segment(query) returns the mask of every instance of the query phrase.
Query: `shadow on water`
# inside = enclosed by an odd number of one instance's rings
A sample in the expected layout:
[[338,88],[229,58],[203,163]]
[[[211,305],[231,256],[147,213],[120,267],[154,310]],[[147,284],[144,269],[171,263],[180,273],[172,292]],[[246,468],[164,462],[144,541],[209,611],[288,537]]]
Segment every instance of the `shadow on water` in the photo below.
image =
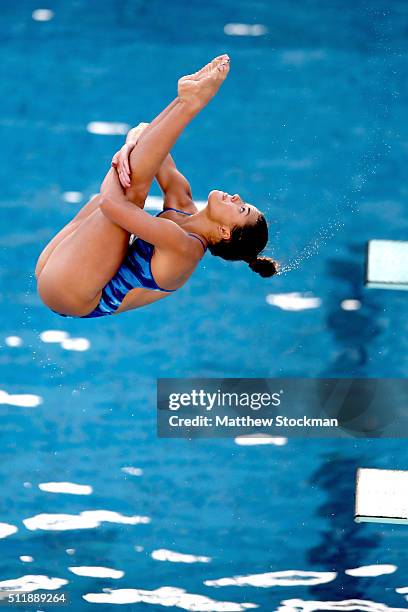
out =
[[[329,258],[327,265],[329,277],[336,279],[336,286],[331,290],[329,312],[326,319],[327,328],[334,337],[336,345],[340,350],[332,363],[322,372],[322,376],[329,375],[334,376],[362,374],[366,374],[373,341],[381,334],[382,329],[377,320],[380,311],[379,307],[367,299],[363,285],[363,264],[365,255],[364,244],[349,244],[347,248],[352,258]],[[361,307],[354,310],[339,309],[338,304],[351,297],[361,303]]]
[[323,567],[328,571],[338,571],[338,577],[334,583],[323,584],[310,587],[310,592],[320,600],[330,599],[335,594],[341,594],[346,599],[364,599],[365,593],[358,582],[352,577],[345,574],[344,570],[357,567],[364,564],[368,552],[379,545],[380,536],[365,533],[365,526],[355,523],[353,519],[355,474],[357,468],[361,463],[361,458],[345,458],[339,455],[329,455],[323,457],[320,466],[313,474],[309,482],[311,486],[321,488],[327,495],[327,501],[319,506],[316,513],[319,518],[326,519],[326,528],[320,533],[321,543],[308,551],[308,559],[312,567]]

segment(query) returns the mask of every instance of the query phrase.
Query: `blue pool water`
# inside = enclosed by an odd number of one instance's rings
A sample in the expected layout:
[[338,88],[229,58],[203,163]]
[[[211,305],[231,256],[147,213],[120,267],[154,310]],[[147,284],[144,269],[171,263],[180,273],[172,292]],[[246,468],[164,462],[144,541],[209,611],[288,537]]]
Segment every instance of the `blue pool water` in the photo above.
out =
[[[27,577],[44,586],[46,576],[71,597],[72,610],[118,610],[109,598],[119,597],[122,609],[245,610],[252,604],[265,611],[405,609],[408,580],[408,533],[404,526],[356,525],[353,520],[355,470],[359,466],[408,469],[404,440],[281,440],[281,445],[247,446],[231,440],[160,440],[155,433],[155,386],[157,377],[209,376],[407,377],[407,296],[402,292],[365,290],[363,284],[365,242],[371,238],[406,239],[408,126],[406,121],[408,5],[402,0],[345,3],[230,0],[195,3],[134,0],[49,1],[45,7],[31,0],[3,2],[0,29],[3,44],[0,127],[3,156],[1,174],[1,423],[2,435],[0,472],[2,488],[0,582]],[[36,295],[33,271],[37,256],[46,243],[96,191],[123,136],[91,133],[90,122],[133,124],[151,119],[174,96],[176,79],[223,51],[231,54],[232,72],[219,95],[184,133],[173,151],[177,163],[191,182],[194,197],[203,201],[212,187],[238,193],[261,208],[273,224],[268,252],[290,271],[272,279],[262,280],[241,264],[230,264],[207,256],[189,283],[173,297],[139,311],[97,320],[64,320],[45,309]],[[43,490],[51,482],[86,485],[80,495]],[[345,570],[371,565],[384,566],[376,577],[348,575]],[[66,341],[49,343],[51,329],[67,333]],[[104,589],[114,589],[106,603],[95,603]],[[124,572],[103,577],[95,566]],[[359,599],[353,607],[328,602]],[[244,576],[221,587],[216,580]]]

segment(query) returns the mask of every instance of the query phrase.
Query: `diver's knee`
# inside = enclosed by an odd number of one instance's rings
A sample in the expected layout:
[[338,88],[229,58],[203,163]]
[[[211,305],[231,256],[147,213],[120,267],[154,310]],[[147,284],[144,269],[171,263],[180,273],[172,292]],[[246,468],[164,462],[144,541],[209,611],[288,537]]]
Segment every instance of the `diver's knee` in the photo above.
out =
[[150,186],[142,185],[136,185],[126,189],[126,198],[143,209],[144,204],[147,198]]

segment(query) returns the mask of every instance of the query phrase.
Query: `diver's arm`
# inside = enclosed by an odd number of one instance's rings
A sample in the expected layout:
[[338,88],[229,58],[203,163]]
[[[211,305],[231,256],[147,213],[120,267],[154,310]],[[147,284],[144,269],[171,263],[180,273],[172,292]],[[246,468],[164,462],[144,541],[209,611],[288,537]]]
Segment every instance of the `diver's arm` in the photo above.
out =
[[[197,210],[192,199],[191,187],[188,181],[177,168],[170,152],[161,165],[155,177],[159,184],[164,196],[164,209],[171,207],[178,208],[186,212],[195,213]],[[149,124],[145,123],[141,123],[129,131],[127,136],[125,145],[113,157],[112,164],[116,169],[118,173],[120,182],[124,188],[130,187],[130,164],[129,160],[132,150],[140,141],[143,136],[143,132]]]
[[[117,173],[114,168],[110,168],[103,181],[100,187],[100,195],[105,196],[108,194],[113,198],[120,200],[120,199],[124,198],[124,190],[121,184]],[[144,202],[141,207],[143,208]],[[137,202],[134,203],[137,204]]]
[[131,202],[123,195],[120,198],[112,197],[110,193],[106,195],[101,195],[100,209],[104,215],[114,223],[124,229],[131,234],[134,234],[143,240],[161,249],[175,253],[183,254],[189,251],[191,247],[191,238],[182,228],[172,221],[167,219],[152,216]]
[[[164,194],[164,208],[174,207],[179,208],[184,211],[194,213],[196,209],[192,200],[190,187],[188,182],[177,169],[170,153],[162,164],[156,177]],[[125,191],[121,182],[120,177],[126,172],[123,166],[124,162],[124,158],[128,159],[130,154],[121,150],[114,157],[118,156],[115,164],[107,173],[100,187],[100,194],[105,195],[110,194],[110,196],[119,199],[124,196]],[[144,200],[138,199],[134,191],[133,193],[134,199],[130,200],[130,193],[127,194],[127,199],[131,201],[140,208],[144,208]]]
[[176,208],[189,213],[194,214],[197,210],[192,198],[192,194],[190,185],[188,181],[177,168],[172,159],[165,161],[160,169],[160,173],[156,176],[164,196],[164,203],[163,208]]
[[[111,166],[116,169],[120,183],[124,189],[130,188],[131,184],[130,156],[133,149],[142,137],[142,133],[150,123],[139,123],[138,125],[130,129],[127,135],[125,143],[113,156]],[[167,190],[170,181],[170,176],[172,172],[176,167],[173,159],[169,153],[159,169],[156,178],[163,192]]]

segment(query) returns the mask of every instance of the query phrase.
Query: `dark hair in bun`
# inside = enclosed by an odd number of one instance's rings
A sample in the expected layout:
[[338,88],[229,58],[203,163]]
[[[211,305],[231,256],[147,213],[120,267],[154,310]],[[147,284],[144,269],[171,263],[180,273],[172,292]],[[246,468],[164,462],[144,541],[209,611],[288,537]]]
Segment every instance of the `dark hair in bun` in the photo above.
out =
[[264,249],[268,241],[268,226],[264,216],[261,212],[256,222],[252,224],[247,224],[243,226],[237,226],[233,228],[229,240],[221,240],[215,243],[210,243],[208,247],[212,255],[221,257],[226,260],[235,261],[245,261],[253,271],[259,274],[263,277],[268,277],[272,276],[278,272],[278,266],[273,260],[267,257],[258,257],[259,253]]
[[267,278],[265,277],[270,277],[278,273],[278,266],[275,261],[268,257],[259,257],[248,263],[248,264],[251,269],[262,277]]

